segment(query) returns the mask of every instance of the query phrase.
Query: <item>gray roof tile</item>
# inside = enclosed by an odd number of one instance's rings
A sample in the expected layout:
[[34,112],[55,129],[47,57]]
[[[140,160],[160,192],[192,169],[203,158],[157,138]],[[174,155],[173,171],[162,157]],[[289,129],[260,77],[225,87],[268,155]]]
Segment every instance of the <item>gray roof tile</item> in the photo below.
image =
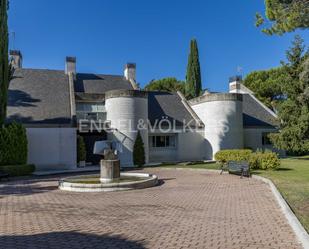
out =
[[70,100],[68,78],[64,71],[56,70],[34,69],[16,69],[14,73],[14,77],[9,86],[8,98],[7,121],[9,122],[13,120],[27,124],[56,124],[54,125],[70,124],[71,120],[70,115]]
[[106,92],[107,91],[117,89],[133,89],[131,83],[124,78],[123,76],[111,75],[95,74],[77,73],[74,88],[75,88],[75,92],[92,93],[101,94]]
[[189,112],[185,107],[177,93],[159,92],[154,91],[152,92],[148,92],[148,112],[149,120],[152,125],[155,124],[156,120],[160,121],[164,117],[171,121],[176,123],[176,126],[182,126],[187,125],[196,127],[197,124],[192,116]]
[[278,124],[278,120],[268,111],[249,94],[243,94],[243,101],[244,127],[276,127]]

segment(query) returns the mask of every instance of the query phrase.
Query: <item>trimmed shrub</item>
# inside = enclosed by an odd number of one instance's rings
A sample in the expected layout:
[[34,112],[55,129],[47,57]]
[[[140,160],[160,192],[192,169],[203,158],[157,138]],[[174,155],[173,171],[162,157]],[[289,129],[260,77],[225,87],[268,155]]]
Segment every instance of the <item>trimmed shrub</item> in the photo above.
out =
[[269,151],[264,151],[266,152],[259,151],[252,153],[252,151],[247,149],[243,149],[245,150],[222,150],[216,153],[215,156],[215,160],[222,165],[226,164],[230,161],[245,161],[249,162],[250,168],[253,169],[263,169],[261,170],[270,169],[274,169],[280,166],[280,159],[279,159],[277,154],[273,152]]
[[85,161],[86,159],[86,148],[84,140],[85,139],[81,136],[77,136],[77,162]]
[[248,160],[251,169],[259,169],[260,165],[260,157],[261,159],[262,152],[254,152],[256,153],[252,153],[250,156],[249,161]]
[[0,165],[12,165],[25,164],[27,163],[28,145],[26,133],[26,129],[20,124],[16,123],[12,123],[0,129]]
[[215,160],[222,165],[223,165],[230,161],[248,161],[252,152],[251,150],[247,149],[242,149],[236,150],[224,150],[218,151],[215,155]]
[[275,152],[267,152],[261,153],[263,152],[254,152],[256,153],[252,153],[250,157],[249,162],[251,169],[260,169],[264,170],[269,169],[274,169],[280,166],[280,160]]
[[141,136],[139,131],[138,131],[136,139],[134,144],[133,153],[133,161],[134,165],[138,166],[139,167],[143,166],[145,163],[145,155],[144,144]]
[[24,176],[29,175],[35,171],[35,165],[31,164],[26,164],[22,165],[4,165],[0,166],[0,170],[4,172],[10,174],[8,175],[12,177],[15,176]]

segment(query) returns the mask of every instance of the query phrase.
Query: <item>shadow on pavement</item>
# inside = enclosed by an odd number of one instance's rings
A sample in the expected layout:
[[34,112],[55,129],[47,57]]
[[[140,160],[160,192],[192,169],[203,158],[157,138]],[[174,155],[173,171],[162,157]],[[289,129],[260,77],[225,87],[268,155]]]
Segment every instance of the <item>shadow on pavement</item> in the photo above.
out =
[[136,249],[141,249],[145,248],[141,242],[131,241],[118,235],[104,234],[100,235],[81,233],[74,231],[70,231],[68,232],[54,232],[30,235],[0,236],[0,242],[1,248],[10,249],[30,249],[34,248],[47,249],[57,249],[61,248],[80,249],[94,249],[98,248],[103,249],[115,248],[127,249],[125,248]]

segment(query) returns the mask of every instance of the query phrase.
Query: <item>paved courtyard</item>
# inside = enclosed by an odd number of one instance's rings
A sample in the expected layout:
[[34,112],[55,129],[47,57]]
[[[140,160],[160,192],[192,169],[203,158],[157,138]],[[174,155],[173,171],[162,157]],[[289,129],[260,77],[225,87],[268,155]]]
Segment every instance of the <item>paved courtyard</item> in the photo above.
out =
[[0,185],[0,248],[6,249],[49,248],[68,248],[72,249],[95,248],[206,248],[226,249],[241,248],[284,248],[288,249],[301,248],[267,185],[255,179],[241,179],[235,176],[195,170],[157,169],[150,169],[146,171],[157,174],[163,182],[159,186],[147,189],[123,192],[97,193],[76,193],[57,190],[57,177],[44,178],[11,182]]

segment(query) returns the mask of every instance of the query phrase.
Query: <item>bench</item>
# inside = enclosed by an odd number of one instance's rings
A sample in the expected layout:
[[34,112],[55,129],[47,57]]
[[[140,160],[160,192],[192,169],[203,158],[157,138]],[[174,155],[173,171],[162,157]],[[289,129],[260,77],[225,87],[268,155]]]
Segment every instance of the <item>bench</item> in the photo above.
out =
[[244,161],[229,161],[227,165],[228,171],[231,174],[236,174],[241,175],[241,179],[244,176],[250,177],[250,167],[248,162]]
[[8,180],[9,174],[5,172],[0,170],[0,180],[4,178],[7,178]]

